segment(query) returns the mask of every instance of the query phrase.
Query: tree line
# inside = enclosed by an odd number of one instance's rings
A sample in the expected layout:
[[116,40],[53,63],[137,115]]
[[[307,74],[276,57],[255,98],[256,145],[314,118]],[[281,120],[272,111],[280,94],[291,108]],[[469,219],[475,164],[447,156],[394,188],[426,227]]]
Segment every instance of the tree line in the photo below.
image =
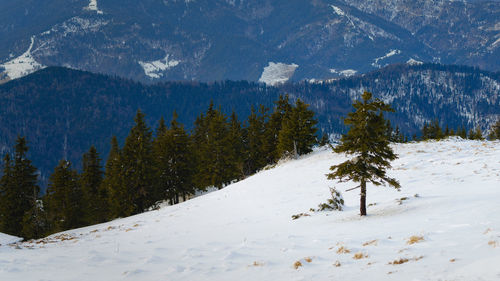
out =
[[[139,110],[134,119],[134,124],[121,147],[116,137],[111,138],[111,148],[104,166],[98,150],[93,145],[82,157],[82,169],[78,172],[66,158],[61,160],[50,176],[47,191],[43,196],[39,196],[38,171],[27,157],[28,147],[25,137],[17,137],[12,157],[7,153],[3,160],[3,172],[0,181],[0,232],[23,237],[27,239],[42,237],[52,233],[107,221],[120,217],[130,216],[154,208],[164,201],[175,204],[199,191],[212,187],[220,188],[253,174],[267,165],[275,163],[283,157],[294,157],[311,152],[313,146],[318,143],[315,113],[299,98],[292,104],[287,95],[281,95],[271,110],[263,106],[253,107],[250,116],[242,123],[234,112],[228,116],[211,103],[206,111],[197,117],[192,130],[188,132],[178,120],[175,111],[169,123],[162,118],[154,132],[146,123],[144,113]],[[322,142],[327,142],[327,137],[323,135]]]

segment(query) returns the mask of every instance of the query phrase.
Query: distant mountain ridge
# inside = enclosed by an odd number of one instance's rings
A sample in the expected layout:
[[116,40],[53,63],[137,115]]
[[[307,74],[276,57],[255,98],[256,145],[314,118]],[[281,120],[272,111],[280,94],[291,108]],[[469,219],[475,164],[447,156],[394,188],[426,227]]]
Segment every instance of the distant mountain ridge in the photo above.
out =
[[500,71],[500,1],[388,0],[351,1],[333,0],[258,0],[254,1],[232,0],[198,0],[182,1],[148,0],[142,1],[120,0],[50,0],[42,1],[20,0],[0,2],[0,73],[0,82],[20,77],[46,66],[61,66],[130,78],[145,82],[176,80],[197,80],[201,81],[230,80],[262,81],[271,84],[288,80],[325,79],[368,72],[390,64],[414,61],[469,65],[492,71]]
[[480,127],[484,132],[500,115],[500,74],[463,66],[447,66],[434,64],[412,65],[403,64],[389,66],[367,74],[323,82],[287,83],[279,87],[267,87],[263,84],[243,81],[226,81],[209,83],[191,82],[168,82],[149,85],[122,78],[57,67],[50,67],[0,86],[0,153],[10,152],[15,139],[19,134],[27,137],[34,163],[41,171],[41,176],[44,181],[60,159],[65,158],[79,166],[81,154],[94,144],[104,159],[107,155],[111,136],[116,135],[122,142],[133,124],[133,118],[138,108],[145,112],[149,125],[154,128],[162,115],[168,121],[175,109],[179,115],[179,119],[189,130],[198,115],[206,110],[211,100],[228,114],[234,110],[242,121],[246,119],[252,106],[260,104],[271,107],[280,94],[288,93],[292,99],[301,98],[315,110],[321,132],[338,134],[345,131],[342,118],[351,110],[352,99],[358,99],[363,91],[370,91],[393,106],[397,112],[388,116],[394,125],[399,127],[408,136],[418,132],[424,123],[437,119],[442,125],[446,124],[453,128],[463,125],[469,128]]

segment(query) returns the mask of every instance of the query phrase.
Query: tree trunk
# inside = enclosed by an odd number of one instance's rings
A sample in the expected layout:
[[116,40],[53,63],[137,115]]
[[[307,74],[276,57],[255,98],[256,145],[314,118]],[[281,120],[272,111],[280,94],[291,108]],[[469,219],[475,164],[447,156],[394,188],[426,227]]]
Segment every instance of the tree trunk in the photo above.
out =
[[361,180],[360,187],[361,187],[360,200],[360,214],[361,216],[365,216],[367,215],[366,210],[366,184],[365,180]]

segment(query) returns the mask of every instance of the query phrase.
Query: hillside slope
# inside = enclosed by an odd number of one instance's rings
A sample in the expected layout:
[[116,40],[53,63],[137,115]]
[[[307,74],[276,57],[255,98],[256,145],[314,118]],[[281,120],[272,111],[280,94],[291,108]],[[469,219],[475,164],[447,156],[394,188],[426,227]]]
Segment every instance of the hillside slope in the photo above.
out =
[[[368,216],[360,218],[358,214],[358,192],[345,192],[346,211],[312,213],[308,210],[325,201],[328,196],[328,186],[334,185],[324,177],[330,165],[342,161],[344,157],[322,149],[297,160],[284,163],[220,190],[178,205],[95,226],[64,232],[41,240],[0,247],[0,279],[4,281],[21,280],[294,280],[497,280],[500,275],[500,196],[500,142],[465,141],[454,139],[448,141],[413,143],[394,146],[400,158],[394,162],[390,175],[399,179],[402,186],[401,192],[382,187],[368,186]],[[421,236],[423,240],[411,245],[406,242],[413,236]],[[303,212],[311,214],[293,221],[290,216]],[[342,191],[354,184],[335,184]],[[303,264],[297,270],[293,266],[298,260]],[[363,259],[353,259],[356,253],[362,253]],[[337,253],[342,246],[350,253]],[[388,263],[396,260],[404,263],[394,265]]]

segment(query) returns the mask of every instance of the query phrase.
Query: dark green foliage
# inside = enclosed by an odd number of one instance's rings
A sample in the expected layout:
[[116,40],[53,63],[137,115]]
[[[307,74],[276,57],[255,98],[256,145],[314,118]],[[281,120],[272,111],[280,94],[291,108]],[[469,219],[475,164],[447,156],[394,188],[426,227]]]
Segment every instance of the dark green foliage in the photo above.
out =
[[195,190],[193,181],[194,167],[192,149],[190,138],[184,129],[183,125],[177,121],[177,114],[174,112],[170,126],[164,130],[158,130],[159,133],[153,143],[153,147],[155,163],[154,167],[152,167],[155,171],[155,183],[158,194],[157,200],[164,200],[169,199],[172,204],[178,203],[180,195],[185,198],[188,195],[193,194]]
[[145,120],[145,116],[139,109],[134,119],[135,125],[131,130],[125,141],[121,156],[122,172],[122,180],[121,184],[126,192],[124,198],[120,199],[125,201],[119,204],[128,205],[125,215],[130,215],[142,212],[155,203],[156,192],[154,189],[154,172],[152,168],[153,164],[152,133],[150,129],[146,124]]
[[319,139],[318,144],[319,146],[323,146],[331,144],[330,143],[329,135],[327,133],[323,133],[321,137],[321,139]]
[[16,141],[14,156],[12,160],[8,154],[4,158],[4,164],[3,175],[0,181],[0,209],[1,213],[0,224],[0,232],[20,236],[22,236],[23,232],[24,223],[31,223],[31,221],[23,221],[25,214],[35,206],[39,190],[37,183],[37,169],[31,163],[27,156],[28,149],[25,138],[19,136]]
[[271,147],[268,142],[270,140],[265,136],[269,136],[266,125],[267,121],[267,109],[263,106],[261,106],[258,112],[253,106],[247,121],[248,125],[246,131],[246,158],[244,168],[246,176],[252,174],[262,168],[268,163],[266,157],[266,152],[269,153],[267,148]]
[[422,130],[422,140],[436,139],[437,140],[444,138],[446,134],[442,131],[442,129],[439,124],[439,122],[436,118],[431,124],[425,123]]
[[92,145],[88,152],[83,155],[83,164],[82,162],[83,169],[79,178],[81,187],[83,194],[83,200],[85,212],[85,220],[87,224],[93,224],[103,222],[106,220],[108,211],[107,196],[107,191],[102,184],[103,178],[103,174],[101,160],[95,147]]
[[289,119],[289,118],[292,113],[293,108],[289,101],[289,97],[287,93],[286,95],[280,95],[278,101],[276,101],[273,113],[271,114],[268,122],[266,136],[268,137],[267,142],[269,147],[264,149],[269,155],[266,161],[271,163],[280,158],[281,156],[278,150],[279,139],[279,135],[283,125],[284,121]]
[[362,216],[366,215],[366,183],[369,182],[377,186],[387,183],[391,186],[396,188],[400,188],[399,182],[395,179],[391,178],[386,175],[386,169],[391,168],[390,161],[397,158],[389,144],[386,121],[383,116],[383,112],[393,112],[392,108],[378,99],[372,100],[372,93],[366,92],[362,95],[363,101],[356,101],[353,105],[355,111],[348,114],[344,121],[346,125],[350,127],[349,131],[342,136],[340,144],[333,149],[337,153],[345,153],[353,156],[353,158],[340,164],[331,166],[330,169],[332,173],[328,174],[328,179],[335,179],[340,182],[349,181],[359,182],[361,190],[360,201],[360,213]]
[[85,225],[83,200],[83,193],[79,184],[77,171],[72,168],[70,162],[65,160],[61,160],[49,179],[49,183],[47,192],[44,198],[44,206],[46,206],[47,215],[50,225],[51,232],[56,232],[68,229],[76,228]]
[[500,118],[499,118],[496,123],[492,125],[488,138],[491,140],[495,140],[500,139]]
[[317,128],[314,126],[318,123],[314,118],[314,112],[308,109],[309,105],[305,104],[302,100],[298,99],[295,104],[290,113],[284,116],[282,123],[282,128],[279,132],[277,152],[281,156],[287,155],[299,156],[311,152],[313,147],[316,143],[316,134]]
[[105,167],[105,172],[103,182],[102,184],[103,188],[108,194],[109,218],[119,217],[123,217],[132,212],[131,208],[132,206],[128,204],[128,193],[123,184],[122,169],[122,157],[120,148],[116,137],[113,135],[111,142],[111,149]]
[[482,132],[481,132],[480,128],[476,128],[475,130],[471,129],[470,130],[468,136],[469,139],[474,140],[483,140]]
[[229,142],[232,146],[228,153],[232,153],[231,157],[235,162],[234,169],[232,169],[230,177],[234,179],[242,179],[244,176],[244,155],[245,151],[244,140],[244,131],[241,125],[235,112],[233,111],[230,117],[229,124]]
[[235,155],[229,132],[230,127],[226,117],[219,109],[215,109],[213,103],[211,103],[205,115],[201,114],[195,122],[195,127],[193,136],[196,149],[196,157],[197,171],[194,178],[196,186],[200,189],[204,189],[210,186],[221,188],[235,179],[234,175],[238,173],[238,167],[236,162]]

